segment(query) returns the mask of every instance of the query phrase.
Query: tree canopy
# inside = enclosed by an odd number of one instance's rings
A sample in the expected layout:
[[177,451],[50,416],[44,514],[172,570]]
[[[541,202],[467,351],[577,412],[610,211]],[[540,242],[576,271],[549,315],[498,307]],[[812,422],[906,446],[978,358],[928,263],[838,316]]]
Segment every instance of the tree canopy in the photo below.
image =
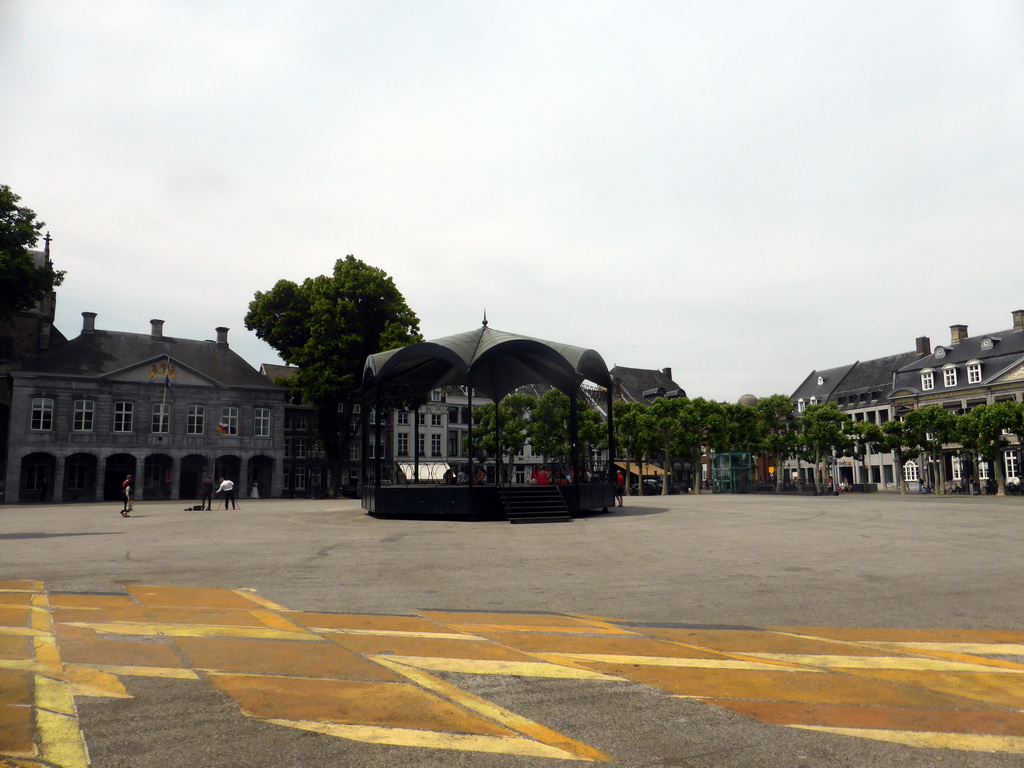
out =
[[[293,396],[316,407],[319,434],[333,468],[339,469],[349,441],[355,434],[352,412],[365,361],[369,355],[421,341],[418,318],[392,280],[384,271],[349,255],[335,263],[332,274],[309,278],[300,283],[280,279],[268,292],[257,291],[244,320],[246,327],[276,350],[287,364],[298,367],[297,376],[286,381]],[[331,484],[336,483],[338,474],[335,470]]]
[[16,312],[31,309],[62,283],[65,273],[54,269],[50,263],[37,264],[30,251],[36,244],[44,223],[36,220],[35,212],[18,204],[21,198],[6,185],[0,185],[0,317],[7,317]]

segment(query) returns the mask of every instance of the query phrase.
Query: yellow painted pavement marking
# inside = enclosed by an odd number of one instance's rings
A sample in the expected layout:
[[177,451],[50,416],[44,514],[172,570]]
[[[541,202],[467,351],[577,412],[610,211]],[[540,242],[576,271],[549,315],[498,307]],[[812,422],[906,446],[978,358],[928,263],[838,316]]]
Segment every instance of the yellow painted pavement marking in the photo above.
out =
[[465,734],[454,734],[403,728],[393,728],[308,721],[296,721],[268,719],[269,723],[361,742],[399,746],[468,751],[496,754],[507,754],[525,757],[537,757],[555,759],[588,760],[584,757],[535,741],[524,738]]
[[65,673],[71,686],[72,693],[77,696],[113,698],[131,698],[124,686],[115,674],[111,672],[70,664],[65,666]]
[[75,710],[73,696],[69,687],[64,681],[58,681],[42,675],[36,674],[35,679],[35,706],[61,714],[74,716]]
[[192,669],[160,667],[117,665],[94,664],[88,668],[117,676],[140,677],[148,677],[172,679],[194,680],[198,679],[198,675]]
[[897,649],[935,651],[982,656],[993,655],[1024,656],[1024,644],[998,643],[933,642],[909,642],[877,641],[877,645]]
[[584,760],[607,762],[613,759],[601,751],[552,730],[434,677],[423,671],[394,662],[387,656],[373,656],[373,660],[407,678],[418,685],[485,717],[547,745],[563,750]]
[[64,768],[87,768],[89,764],[88,751],[75,717],[39,709],[36,717],[41,749],[40,760]]
[[872,739],[916,747],[938,749],[952,749],[970,751],[1024,753],[1024,737],[983,734],[965,734],[934,732],[902,731],[879,729],[865,729],[807,725],[794,725],[790,727],[807,730]]
[[430,632],[418,632],[394,630],[349,629],[342,628],[310,627],[314,631],[326,634],[343,634],[394,637],[404,637],[420,639],[471,640],[486,642],[486,638],[470,634],[458,633]]
[[762,662],[722,658],[698,658],[655,656],[638,656],[607,654],[573,653],[534,653],[537,657],[557,663],[560,658],[579,661],[622,665],[627,664],[645,666],[745,670],[755,670],[779,672],[812,673],[820,672],[822,670],[799,667],[790,667]]
[[455,673],[486,675],[501,675],[536,678],[621,681],[622,678],[577,668],[560,665],[555,663],[531,662],[408,656],[389,654],[385,656],[370,656],[375,661],[385,658],[390,661],[424,670]]
[[45,631],[27,627],[0,626],[0,635],[23,636],[41,637],[49,634]]
[[259,596],[254,590],[248,589],[234,589],[232,592],[268,610],[275,611],[282,611],[286,608],[272,601]]
[[308,642],[326,642],[322,637],[310,632],[298,632],[278,630],[267,628],[193,624],[158,624],[127,622],[117,623],[68,622],[69,626],[91,629],[102,634],[145,636],[244,638],[252,638],[278,640],[290,640]]
[[1024,668],[1014,669],[995,667],[974,663],[900,656],[850,656],[803,654],[765,653],[748,652],[744,655],[765,659],[828,669],[887,669],[924,671],[983,672],[1013,674],[1024,674]]

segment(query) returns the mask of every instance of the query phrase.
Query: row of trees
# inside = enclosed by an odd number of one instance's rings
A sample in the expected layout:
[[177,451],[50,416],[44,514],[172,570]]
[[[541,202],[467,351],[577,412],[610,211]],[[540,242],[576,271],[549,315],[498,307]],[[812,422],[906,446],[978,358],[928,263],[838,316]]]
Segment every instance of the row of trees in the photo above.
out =
[[[935,479],[937,491],[942,493],[948,483],[945,458],[953,446],[970,451],[993,468],[999,495],[1005,494],[1005,475],[1002,456],[1014,437],[1024,444],[1024,404],[1011,401],[979,406],[964,414],[955,414],[940,406],[926,406],[910,412],[901,420],[890,420],[881,425],[865,421],[855,422],[833,403],[809,405],[798,417],[788,396],[774,395],[761,399],[756,406],[712,402],[701,398],[656,399],[653,403],[616,403],[614,409],[619,455],[629,460],[655,456],[668,467],[673,456],[681,457],[697,468],[703,448],[718,452],[744,451],[773,457],[775,466],[781,468],[787,459],[804,460],[814,467],[816,487],[822,491],[826,482],[825,467],[834,454],[862,458],[869,452],[893,454],[901,493],[908,492],[903,469],[906,460],[921,459],[924,467],[933,460],[940,475]],[[781,490],[784,478],[781,471],[775,472],[776,490]],[[668,492],[668,475],[663,476],[663,492]]]

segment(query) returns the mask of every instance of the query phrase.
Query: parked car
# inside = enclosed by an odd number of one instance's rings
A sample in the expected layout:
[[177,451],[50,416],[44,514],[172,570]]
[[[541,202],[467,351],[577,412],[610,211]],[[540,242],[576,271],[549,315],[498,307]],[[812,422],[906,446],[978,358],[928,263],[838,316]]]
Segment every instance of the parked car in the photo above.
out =
[[[633,484],[631,487],[631,493],[634,495],[661,495],[662,491],[662,481],[654,479],[644,479],[641,484]],[[670,485],[667,492],[674,494],[678,492],[676,488]]]

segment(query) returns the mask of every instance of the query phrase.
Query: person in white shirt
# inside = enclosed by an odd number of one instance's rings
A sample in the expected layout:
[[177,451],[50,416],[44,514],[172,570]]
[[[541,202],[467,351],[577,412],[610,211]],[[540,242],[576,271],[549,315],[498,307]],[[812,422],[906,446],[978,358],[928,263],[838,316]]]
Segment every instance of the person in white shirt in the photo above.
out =
[[237,509],[235,498],[233,481],[226,479],[222,477],[220,485],[217,492],[221,495],[224,501],[225,511],[228,507],[229,501],[232,509]]

